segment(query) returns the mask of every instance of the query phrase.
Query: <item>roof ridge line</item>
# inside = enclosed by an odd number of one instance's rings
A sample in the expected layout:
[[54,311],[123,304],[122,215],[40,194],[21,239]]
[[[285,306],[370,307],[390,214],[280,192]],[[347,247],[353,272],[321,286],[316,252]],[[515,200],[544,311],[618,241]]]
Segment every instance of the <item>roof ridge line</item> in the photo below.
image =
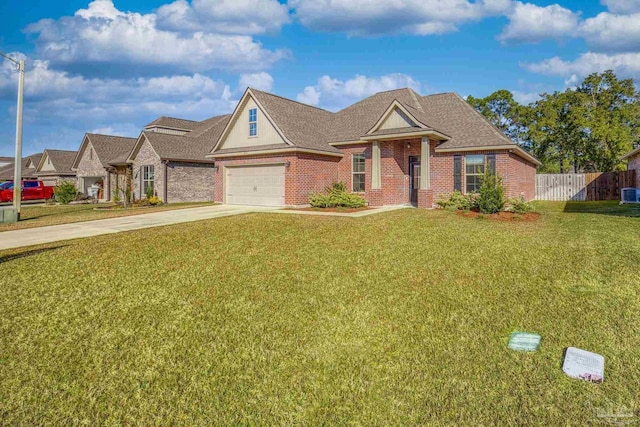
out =
[[302,105],[303,106],[313,108],[333,115],[335,113],[324,109],[319,107],[308,104],[282,96],[278,95],[269,92],[258,90],[260,89],[248,88],[255,92],[259,92],[268,95],[282,99],[291,102]]

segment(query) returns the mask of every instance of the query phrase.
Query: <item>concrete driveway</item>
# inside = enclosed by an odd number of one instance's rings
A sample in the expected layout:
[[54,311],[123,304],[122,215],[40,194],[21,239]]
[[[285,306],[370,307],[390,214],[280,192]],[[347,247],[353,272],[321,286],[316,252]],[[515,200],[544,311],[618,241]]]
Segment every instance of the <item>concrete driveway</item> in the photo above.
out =
[[242,214],[256,212],[268,212],[276,210],[272,208],[242,206],[217,205],[211,206],[182,209],[115,218],[65,224],[27,229],[0,232],[0,250],[8,249],[100,235],[189,222]]

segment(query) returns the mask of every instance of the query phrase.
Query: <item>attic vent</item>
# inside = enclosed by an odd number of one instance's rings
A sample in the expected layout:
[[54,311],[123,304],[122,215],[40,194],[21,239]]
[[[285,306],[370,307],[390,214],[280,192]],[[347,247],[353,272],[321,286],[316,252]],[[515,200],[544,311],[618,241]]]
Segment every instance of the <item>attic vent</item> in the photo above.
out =
[[621,192],[621,203],[640,203],[640,189],[636,188],[624,188]]

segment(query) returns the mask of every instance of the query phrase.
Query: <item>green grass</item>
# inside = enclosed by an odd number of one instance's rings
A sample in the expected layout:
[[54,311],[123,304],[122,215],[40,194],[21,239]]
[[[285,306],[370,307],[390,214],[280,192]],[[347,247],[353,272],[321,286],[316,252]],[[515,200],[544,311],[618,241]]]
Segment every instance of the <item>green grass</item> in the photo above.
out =
[[128,216],[147,213],[177,209],[192,207],[212,205],[214,203],[174,203],[163,205],[150,207],[112,210],[93,210],[97,207],[111,206],[111,204],[87,204],[57,205],[47,206],[49,205],[23,206],[21,210],[21,221],[13,224],[0,224],[0,232],[5,231],[38,227],[109,218]]
[[[253,214],[118,234],[0,253],[0,422],[9,425],[71,424],[140,425],[516,425],[582,425],[593,420],[599,407],[640,409],[640,218],[624,217],[616,203],[584,204],[589,213],[567,212],[564,203],[538,203],[543,215],[536,223],[507,223],[464,218],[447,211],[403,210],[361,218],[264,214]],[[561,370],[563,350],[571,345],[605,355],[605,382],[599,386],[566,377]],[[517,330],[542,334],[541,349],[534,355],[507,350],[508,335]],[[635,207],[624,207],[632,215]]]

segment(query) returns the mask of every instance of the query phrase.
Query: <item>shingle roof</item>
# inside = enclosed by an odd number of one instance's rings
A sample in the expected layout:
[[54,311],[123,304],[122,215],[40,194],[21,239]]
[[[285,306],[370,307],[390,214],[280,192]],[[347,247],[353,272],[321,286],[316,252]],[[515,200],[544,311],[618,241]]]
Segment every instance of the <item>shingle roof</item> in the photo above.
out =
[[635,156],[636,154],[640,154],[640,147],[637,147],[637,148],[627,153],[621,157],[621,160],[625,160]]
[[65,175],[74,175],[77,173],[71,169],[72,165],[77,154],[77,151],[57,150],[46,149],[45,152],[48,156],[55,171],[38,171],[36,175],[56,175],[60,174]]
[[323,151],[340,153],[339,150],[327,144],[327,133],[332,125],[334,114],[328,111],[257,90],[251,89],[252,93],[287,139],[297,147]]
[[419,101],[419,97],[411,88],[404,88],[375,94],[339,111],[335,114],[330,126],[328,135],[327,142],[335,142],[356,141],[370,130],[394,101],[398,102],[408,109],[411,113],[415,115],[415,118],[424,124],[430,126],[429,118],[421,111],[422,105]]
[[13,180],[14,176],[14,165],[12,162],[11,164],[0,167],[0,181]]
[[423,132],[428,129],[421,128],[417,127],[405,127],[401,128],[383,129],[371,133],[369,136],[380,136],[396,134],[411,133],[416,133]]
[[167,128],[179,130],[183,130],[190,131],[198,127],[202,123],[197,121],[182,119],[171,117],[162,116],[148,124],[144,126],[145,129],[154,126]]
[[420,102],[426,115],[435,129],[444,133],[451,138],[444,142],[437,148],[445,149],[454,148],[470,148],[492,146],[517,145],[489,122],[467,102],[455,93],[445,93],[421,97]]
[[209,143],[202,139],[194,138],[188,138],[185,136],[164,134],[155,132],[143,131],[142,133],[152,146],[154,150],[161,159],[183,160],[196,161],[209,161],[204,157],[212,148]]
[[[132,138],[107,135],[86,133],[86,137],[88,138],[92,145],[98,158],[103,166],[106,167],[115,160],[129,154],[133,148],[137,140],[136,138]],[[82,153],[78,153],[78,157],[76,160],[77,163]],[[84,151],[84,147],[80,150]]]
[[34,170],[38,165],[42,157],[43,153],[37,153],[35,154],[29,155],[24,158],[23,159],[23,167],[26,166],[27,160],[31,159],[31,161],[34,166]]
[[[39,153],[35,154],[32,154],[22,158],[22,178],[35,178],[35,169],[39,163],[43,153]],[[0,167],[0,181],[7,180],[13,180],[14,176],[14,158],[10,156],[11,164]],[[31,169],[26,169],[26,164],[30,158],[35,167]]]

